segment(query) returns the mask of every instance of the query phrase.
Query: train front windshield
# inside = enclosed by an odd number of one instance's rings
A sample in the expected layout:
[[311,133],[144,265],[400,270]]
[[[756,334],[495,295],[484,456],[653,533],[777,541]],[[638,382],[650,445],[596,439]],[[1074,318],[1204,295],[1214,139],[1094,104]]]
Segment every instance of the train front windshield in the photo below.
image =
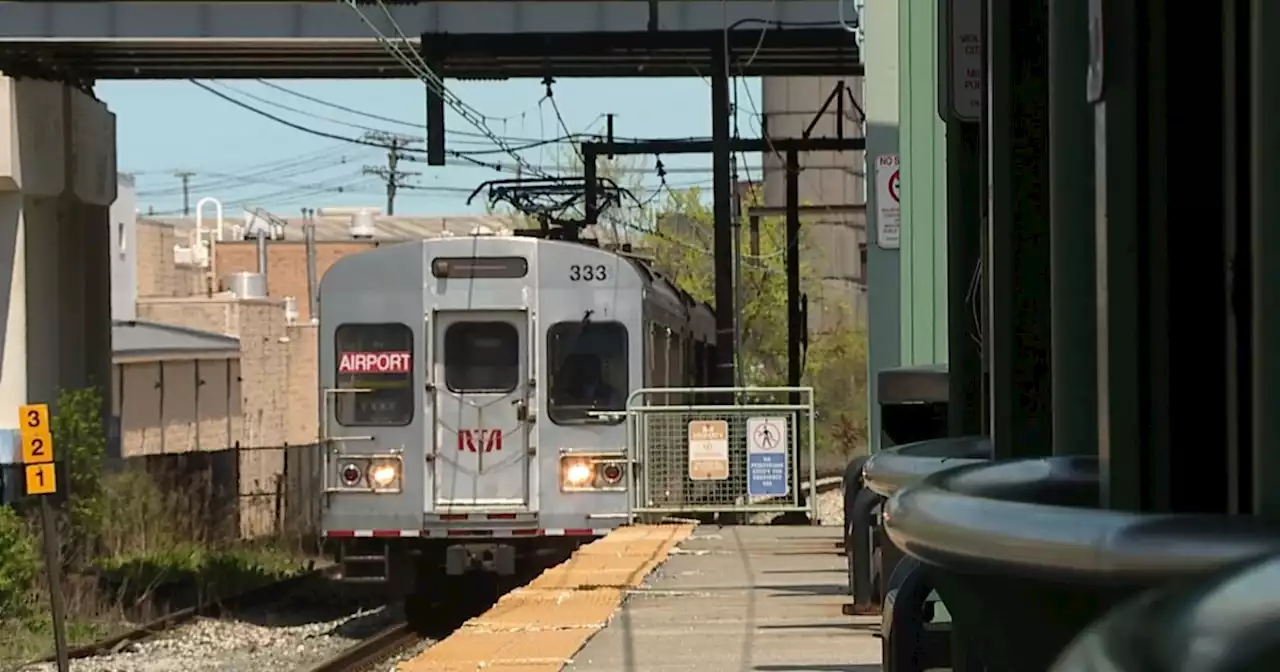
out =
[[342,324],[335,332],[337,388],[368,390],[360,393],[337,395],[334,401],[336,419],[342,426],[402,426],[411,423],[414,413],[414,395],[412,382],[413,336],[411,329],[404,324]]
[[549,389],[548,413],[552,421],[558,424],[580,424],[592,422],[615,423],[620,419],[594,417],[592,411],[617,411],[624,410],[628,393],[628,341],[626,328],[618,322],[600,322],[582,321],[556,323],[548,332]]

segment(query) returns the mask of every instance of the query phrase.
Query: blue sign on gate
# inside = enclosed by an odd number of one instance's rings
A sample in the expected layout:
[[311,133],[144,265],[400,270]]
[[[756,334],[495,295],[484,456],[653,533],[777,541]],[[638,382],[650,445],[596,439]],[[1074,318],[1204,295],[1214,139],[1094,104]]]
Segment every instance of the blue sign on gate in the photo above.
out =
[[747,424],[748,453],[747,458],[747,477],[748,493],[749,497],[784,496],[789,493],[788,474],[788,444],[786,432],[786,417],[757,417],[748,419]]

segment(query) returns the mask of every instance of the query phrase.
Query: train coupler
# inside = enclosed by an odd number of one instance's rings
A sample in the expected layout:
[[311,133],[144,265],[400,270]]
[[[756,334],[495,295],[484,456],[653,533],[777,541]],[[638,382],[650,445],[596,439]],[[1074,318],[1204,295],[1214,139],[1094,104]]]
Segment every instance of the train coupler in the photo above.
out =
[[461,544],[448,547],[445,558],[446,575],[453,576],[461,575],[471,571],[480,571],[493,573],[502,576],[513,576],[515,572],[516,549],[512,546],[504,544]]

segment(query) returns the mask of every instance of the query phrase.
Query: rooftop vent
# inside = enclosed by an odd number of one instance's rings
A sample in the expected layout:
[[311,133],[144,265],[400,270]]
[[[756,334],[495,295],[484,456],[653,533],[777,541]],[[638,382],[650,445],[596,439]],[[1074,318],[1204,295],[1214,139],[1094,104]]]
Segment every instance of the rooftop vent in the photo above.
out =
[[349,216],[350,220],[347,231],[352,239],[373,239],[376,233],[376,216],[381,214],[380,209],[375,207],[360,207],[358,208],[319,208],[317,215],[324,217]]

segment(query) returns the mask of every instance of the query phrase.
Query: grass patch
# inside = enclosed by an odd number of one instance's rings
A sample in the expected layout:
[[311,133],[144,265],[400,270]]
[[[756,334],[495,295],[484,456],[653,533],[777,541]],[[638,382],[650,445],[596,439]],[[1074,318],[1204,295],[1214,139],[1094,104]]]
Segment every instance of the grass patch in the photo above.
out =
[[[69,615],[67,627],[69,646],[80,646],[122,633],[138,625],[179,609],[228,598],[247,590],[302,574],[308,567],[300,557],[267,546],[207,550],[192,543],[157,552],[124,555],[101,559],[89,570],[69,577],[64,583]],[[28,599],[26,615],[0,616],[0,669],[8,669],[53,654],[53,633],[47,594],[40,585]]]
[[[62,594],[66,603],[68,639],[72,647],[109,637],[179,609],[222,600],[245,591],[302,573],[310,558],[276,538],[255,543],[240,542],[239,511],[219,508],[238,497],[220,497],[224,485],[205,475],[150,473],[144,468],[104,470],[106,437],[100,414],[102,399],[95,389],[61,392],[51,427],[57,447],[68,463],[67,499],[54,513],[61,544]],[[0,669],[9,669],[53,653],[53,636],[47,588],[48,582],[40,548],[39,518],[26,500],[15,508],[0,507],[0,658]]]
[[296,576],[306,570],[303,561],[296,556],[270,547],[252,548],[208,549],[191,543],[174,546],[161,552],[120,555],[102,559],[96,563],[96,572],[103,592],[114,595],[118,603],[127,610],[145,603],[202,602],[224,599],[252,588]]
[[[51,620],[47,615],[43,614],[39,617],[15,621],[0,621],[0,628],[5,633],[0,645],[0,669],[11,670],[37,659],[52,655],[54,648],[54,638]],[[127,631],[131,625],[121,620],[113,621],[101,618],[91,619],[75,618],[66,623],[69,647],[82,646]]]

